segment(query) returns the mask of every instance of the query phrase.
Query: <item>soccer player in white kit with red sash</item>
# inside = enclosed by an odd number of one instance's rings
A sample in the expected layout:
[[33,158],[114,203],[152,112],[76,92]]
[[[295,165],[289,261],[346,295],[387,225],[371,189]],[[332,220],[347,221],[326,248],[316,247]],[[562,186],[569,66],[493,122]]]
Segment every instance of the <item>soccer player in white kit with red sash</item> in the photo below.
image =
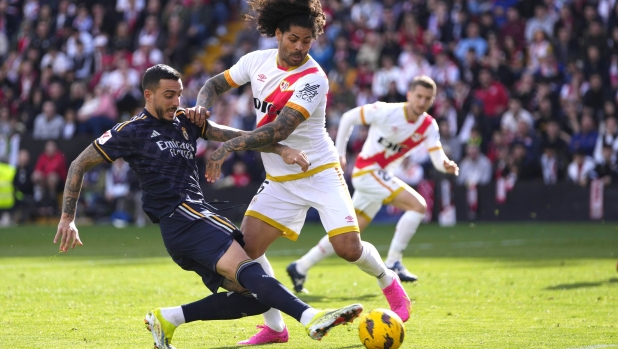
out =
[[[313,207],[318,211],[336,254],[376,278],[392,309],[405,321],[409,318],[411,303],[396,274],[387,269],[374,245],[361,241],[355,211],[342,172],[337,151],[325,128],[325,112],[328,80],[321,68],[308,54],[312,43],[323,31],[325,19],[319,0],[249,0],[260,34],[277,38],[279,49],[257,51],[245,55],[230,69],[208,80],[200,91],[197,102],[197,114],[203,114],[202,108],[210,108],[218,96],[227,91],[250,82],[253,94],[257,121],[256,130],[227,141],[211,155],[207,167],[207,179],[212,182],[219,177],[221,164],[230,152],[257,148],[277,142],[303,150],[311,165],[306,172],[301,172],[297,165],[289,165],[273,156],[263,156],[267,177],[250,204],[241,225],[247,254],[256,260],[273,276],[272,268],[264,255],[269,245],[282,235],[295,241],[300,234],[308,208]],[[272,309],[265,314],[265,325],[258,334],[239,344],[258,344],[288,342],[288,332],[279,311]]]
[[[393,172],[411,151],[422,144],[428,149],[431,160],[435,168],[442,172],[458,175],[458,167],[456,163],[448,159],[441,147],[437,123],[426,111],[431,107],[436,91],[436,84],[430,77],[420,76],[412,81],[407,95],[408,103],[387,103],[379,102],[355,108],[344,114],[340,122],[336,143],[342,164],[344,164],[347,143],[351,131],[354,125],[369,125],[369,133],[361,151],[358,155],[352,175],[352,182],[355,189],[353,201],[361,231],[371,222],[383,204],[390,204],[405,211],[398,222],[385,264],[390,269],[396,272],[402,281],[416,282],[417,277],[409,272],[402,263],[402,256],[411,238],[420,224],[426,211],[426,204],[421,195],[405,183],[394,176]],[[295,285],[297,291],[302,290],[308,270],[321,260],[333,254],[333,247],[326,236],[308,253],[288,266],[287,270]]]

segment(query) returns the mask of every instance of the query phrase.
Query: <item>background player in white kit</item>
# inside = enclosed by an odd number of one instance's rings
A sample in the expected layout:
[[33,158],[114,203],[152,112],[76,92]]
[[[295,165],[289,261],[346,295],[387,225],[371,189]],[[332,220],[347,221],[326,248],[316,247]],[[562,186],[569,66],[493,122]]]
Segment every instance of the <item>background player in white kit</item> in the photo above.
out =
[[[428,76],[419,76],[412,80],[407,97],[407,103],[387,103],[379,102],[355,108],[344,114],[341,119],[336,141],[341,163],[345,167],[347,142],[354,125],[370,125],[369,134],[357,159],[352,175],[352,182],[355,189],[353,201],[361,231],[371,222],[383,204],[389,204],[405,211],[396,226],[396,230],[385,263],[388,268],[396,272],[402,281],[416,281],[417,277],[409,272],[402,263],[403,253],[426,213],[426,202],[420,194],[392,174],[410,152],[423,143],[427,148],[434,167],[442,172],[458,175],[459,170],[456,163],[448,159],[441,147],[437,123],[426,111],[431,107],[436,93],[436,83]],[[287,271],[293,282],[296,292],[302,291],[309,268],[334,253],[329,237],[325,236],[317,245],[301,258],[288,266]]]
[[[299,168],[268,155],[261,156],[268,176],[249,205],[241,226],[247,254],[261,264],[274,277],[273,269],[264,255],[269,245],[281,236],[296,240],[302,228],[309,206],[317,209],[336,254],[376,278],[392,309],[405,321],[409,318],[411,303],[396,274],[387,269],[374,246],[360,240],[359,229],[353,205],[343,176],[336,149],[325,128],[325,112],[328,81],[322,69],[308,54],[311,44],[323,31],[325,17],[319,0],[249,0],[260,33],[278,40],[278,49],[257,51],[245,55],[230,69],[208,80],[198,95],[196,114],[202,119],[206,113],[203,108],[210,108],[218,96],[231,89],[250,82],[254,98],[257,118],[257,130],[227,141],[211,155],[207,167],[207,180],[214,181],[219,177],[221,164],[230,152],[261,147],[278,142],[304,151],[311,165],[308,171],[299,173]],[[259,333],[240,344],[258,344],[288,342],[288,332],[279,311],[272,309],[265,314],[265,325]]]

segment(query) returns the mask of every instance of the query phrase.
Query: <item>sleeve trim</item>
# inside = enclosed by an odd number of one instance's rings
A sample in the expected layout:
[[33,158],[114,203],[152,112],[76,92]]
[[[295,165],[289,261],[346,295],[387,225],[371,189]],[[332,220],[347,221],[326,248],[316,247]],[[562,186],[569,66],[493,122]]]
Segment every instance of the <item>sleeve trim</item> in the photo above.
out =
[[308,119],[310,116],[309,112],[303,107],[300,105],[288,101],[285,106],[295,110],[299,112],[303,115],[305,119]]
[[442,147],[441,146],[437,146],[435,147],[430,148],[429,147],[428,152],[430,152],[436,151],[442,149]]
[[201,133],[201,137],[204,139],[206,139],[205,133],[207,128],[208,122],[209,121],[205,120],[204,125],[202,127]]
[[366,126],[367,124],[365,118],[364,110],[364,106],[361,106],[360,109],[360,116],[362,124]]
[[239,88],[237,87],[241,86],[236,83],[234,81],[231,76],[229,69],[224,71],[224,76],[229,85],[233,88]]
[[103,150],[97,142],[96,140],[93,142],[95,150],[107,161],[107,162],[112,163],[113,161]]

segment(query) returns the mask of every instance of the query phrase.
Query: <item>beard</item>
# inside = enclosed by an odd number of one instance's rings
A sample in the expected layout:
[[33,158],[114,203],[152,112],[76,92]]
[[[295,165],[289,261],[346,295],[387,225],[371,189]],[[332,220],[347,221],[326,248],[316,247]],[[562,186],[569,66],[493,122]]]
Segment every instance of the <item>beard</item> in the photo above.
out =
[[[300,65],[306,56],[308,54],[298,53],[289,53],[284,59],[288,65],[293,66]],[[298,58],[296,57],[300,57],[300,62],[298,63],[294,63],[293,60],[294,58]]]
[[165,117],[165,113],[169,111],[175,111],[178,109],[176,108],[171,108],[167,110],[165,110],[161,107],[157,107],[159,106],[155,107],[155,110],[157,114],[158,119],[163,122],[167,123],[171,123],[173,122],[173,118],[170,120],[166,119]]

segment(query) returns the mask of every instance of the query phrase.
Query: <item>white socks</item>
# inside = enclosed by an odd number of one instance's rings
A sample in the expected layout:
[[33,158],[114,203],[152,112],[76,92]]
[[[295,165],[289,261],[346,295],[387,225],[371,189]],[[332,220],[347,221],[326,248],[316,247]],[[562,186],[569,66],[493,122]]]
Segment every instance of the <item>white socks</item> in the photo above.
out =
[[[280,332],[284,330],[285,326],[282,316],[280,311],[274,308],[272,308],[263,314],[264,320],[265,325],[275,331]],[[264,254],[258,258],[254,260],[259,263],[267,274],[272,277],[275,277],[273,268]]]
[[363,271],[368,274],[377,278],[379,286],[383,289],[389,286],[393,282],[393,277],[391,273],[389,273],[376,248],[370,243],[365,241],[361,241],[363,248],[361,256],[357,261],[351,263],[356,265]]
[[318,312],[319,311],[313,308],[309,308],[302,313],[300,321],[303,326],[307,326],[309,323]]
[[334,254],[334,249],[332,245],[329,240],[329,236],[325,235],[319,242],[319,243],[308,252],[296,261],[296,268],[299,273],[303,275],[307,275],[308,270],[316,264],[328,257]]
[[415,233],[418,227],[424,218],[424,214],[414,211],[406,211],[399,220],[396,226],[396,230],[390,246],[385,264],[391,268],[397,261],[402,261],[403,253],[407,247],[410,240]]
[[165,308],[161,308],[160,311],[161,311],[161,315],[168,321],[173,324],[173,325],[178,326],[185,323],[185,319],[183,311],[181,306],[177,306],[175,307]]

